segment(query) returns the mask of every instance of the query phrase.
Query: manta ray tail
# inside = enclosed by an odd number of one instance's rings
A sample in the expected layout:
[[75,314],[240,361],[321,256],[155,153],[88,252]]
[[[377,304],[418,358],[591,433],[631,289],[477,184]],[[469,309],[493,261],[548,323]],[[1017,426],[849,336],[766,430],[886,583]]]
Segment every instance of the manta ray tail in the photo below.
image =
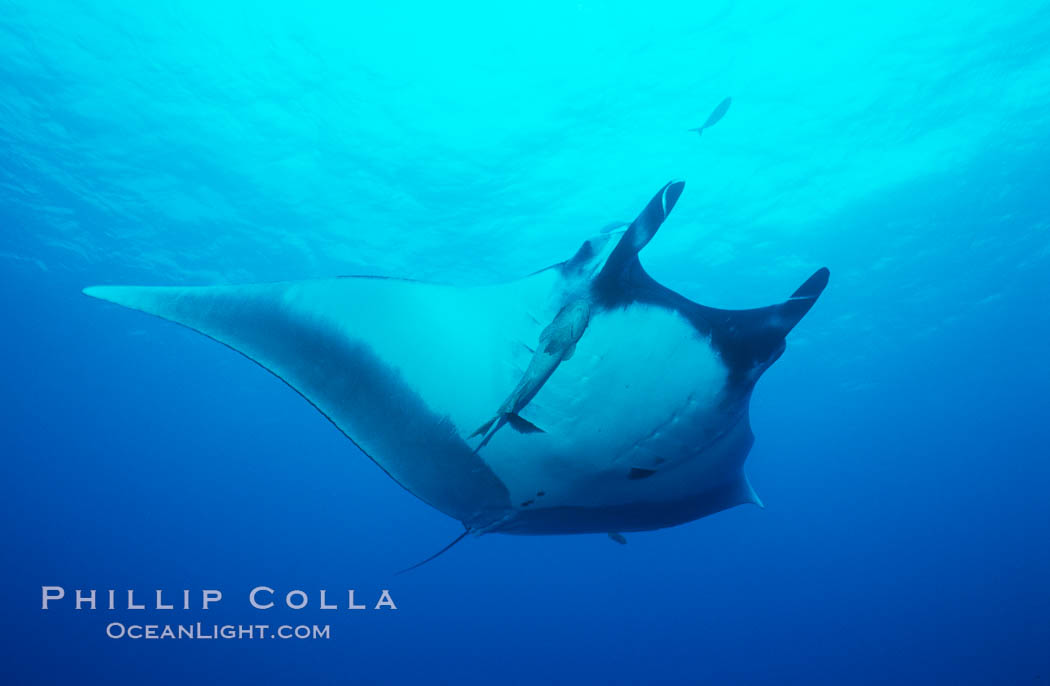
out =
[[448,544],[440,550],[423,560],[399,571],[395,573],[395,576],[411,571],[422,566],[438,557],[450,549],[470,533],[472,531],[468,528]]

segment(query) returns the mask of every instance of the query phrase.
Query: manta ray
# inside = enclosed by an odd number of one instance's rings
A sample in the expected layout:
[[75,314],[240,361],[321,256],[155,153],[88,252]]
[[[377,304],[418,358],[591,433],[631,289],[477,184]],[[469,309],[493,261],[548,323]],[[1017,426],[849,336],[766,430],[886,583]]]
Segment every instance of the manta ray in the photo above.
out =
[[813,305],[829,281],[828,269],[819,269],[784,302],[756,309],[726,310],[700,305],[657,283],[641,266],[638,255],[668,217],[684,189],[683,181],[665,184],[630,225],[610,228],[585,241],[572,258],[517,280],[485,286],[461,287],[394,278],[358,276],[264,284],[193,287],[94,286],[84,290],[89,295],[182,324],[234,349],[276,375],[305,398],[394,480],[434,508],[460,521],[467,533],[547,534],[604,533],[623,543],[621,533],[675,526],[745,503],[761,504],[742,468],[754,440],[749,421],[749,400],[758,377],[785,351],[785,337]]

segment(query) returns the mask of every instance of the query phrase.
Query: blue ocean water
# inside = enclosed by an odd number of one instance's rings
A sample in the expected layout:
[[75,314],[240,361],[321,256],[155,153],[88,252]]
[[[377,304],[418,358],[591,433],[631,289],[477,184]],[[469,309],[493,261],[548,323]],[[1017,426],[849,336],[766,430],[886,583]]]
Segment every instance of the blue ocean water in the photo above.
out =
[[[1042,683],[1050,679],[1050,415],[1045,397],[1050,387],[1050,10],[1045,3],[660,3],[391,3],[7,2],[0,4],[0,472],[3,535],[4,683],[11,683],[938,683]],[[751,409],[756,441],[746,468],[767,508],[739,507],[675,528],[629,535],[626,547],[595,535],[471,538],[415,573],[391,574],[440,548],[463,529],[398,486],[287,386],[231,351],[181,327],[84,297],[88,284],[223,284],[375,273],[469,285],[511,279],[564,259],[606,223],[630,220],[656,189],[673,177],[687,180],[687,192],[641,258],[651,275],[695,301],[718,307],[756,307],[781,300],[819,266],[831,267],[831,284],[756,389]],[[109,621],[331,624],[328,641],[155,641],[106,638]],[[75,589],[224,590],[223,603],[209,611],[41,608],[41,586]],[[257,585],[310,593],[309,609],[255,611],[244,598]],[[388,588],[398,611],[317,610],[319,589],[341,596],[351,587],[370,605]],[[734,100],[725,118],[699,137],[690,133],[727,94]]]

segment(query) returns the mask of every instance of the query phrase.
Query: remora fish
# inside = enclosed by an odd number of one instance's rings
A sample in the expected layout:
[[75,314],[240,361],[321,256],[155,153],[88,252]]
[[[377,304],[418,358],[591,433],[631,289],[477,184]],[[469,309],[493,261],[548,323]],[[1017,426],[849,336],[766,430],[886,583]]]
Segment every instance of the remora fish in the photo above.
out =
[[524,375],[510,395],[499,408],[497,415],[478,428],[470,437],[485,434],[476,451],[486,445],[498,429],[507,423],[522,433],[543,431],[518,414],[533,398],[561,362],[571,359],[577,342],[583,334],[589,319],[590,303],[584,296],[567,304],[559,312],[552,323],[544,329],[540,336],[539,344]]

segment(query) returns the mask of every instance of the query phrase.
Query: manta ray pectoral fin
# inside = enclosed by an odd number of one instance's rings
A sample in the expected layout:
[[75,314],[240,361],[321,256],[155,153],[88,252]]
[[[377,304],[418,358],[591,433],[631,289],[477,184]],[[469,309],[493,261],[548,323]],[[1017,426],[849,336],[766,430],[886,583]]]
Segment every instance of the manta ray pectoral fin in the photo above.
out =
[[754,489],[747,476],[742,470],[736,478],[732,481],[723,489],[721,494],[729,505],[753,504],[765,510],[765,505]]
[[[180,323],[228,346],[270,370],[309,401],[396,481],[426,502],[470,526],[484,526],[510,506],[508,489],[455,430],[438,403],[448,393],[408,340],[414,329],[420,302],[428,302],[436,312],[460,311],[474,307],[479,314],[489,309],[488,301],[472,301],[470,292],[427,284],[389,279],[343,278],[312,281],[213,287],[91,287],[85,294]],[[430,345],[444,351],[436,356],[458,361],[465,374],[473,368],[470,356],[456,357],[463,344],[463,321],[442,329],[445,318],[434,316],[430,321]],[[464,317],[466,322],[480,321],[480,317]]]
[[742,470],[722,484],[704,493],[698,500],[703,509],[703,516],[716,513],[737,506],[748,504],[754,504],[764,509],[764,505],[753,488],[744,472]]
[[761,509],[765,509],[764,503],[754,489],[747,475],[742,473],[738,486],[743,499],[743,503],[748,503],[756,505]]
[[613,541],[624,546],[627,542],[626,538],[621,534],[617,532],[610,532],[606,535]]

